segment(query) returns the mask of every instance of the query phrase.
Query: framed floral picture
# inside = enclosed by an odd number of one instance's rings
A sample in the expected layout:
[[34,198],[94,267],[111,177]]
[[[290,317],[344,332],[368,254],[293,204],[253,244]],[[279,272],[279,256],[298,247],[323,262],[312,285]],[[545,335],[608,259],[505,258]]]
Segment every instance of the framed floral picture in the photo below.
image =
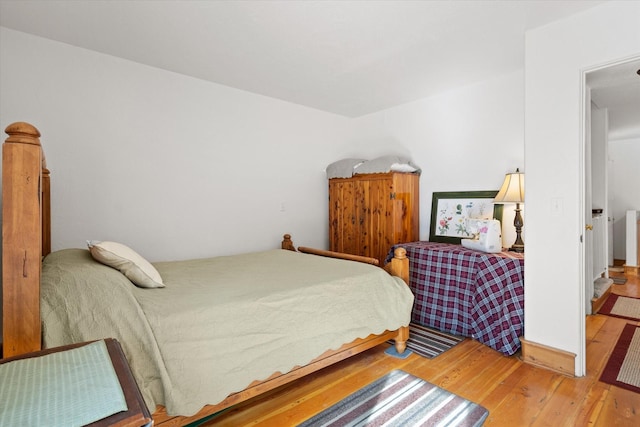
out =
[[493,200],[499,191],[438,192],[433,192],[429,241],[460,244],[461,239],[473,237],[467,229],[467,218],[476,219],[496,219],[502,222],[502,204],[494,205]]

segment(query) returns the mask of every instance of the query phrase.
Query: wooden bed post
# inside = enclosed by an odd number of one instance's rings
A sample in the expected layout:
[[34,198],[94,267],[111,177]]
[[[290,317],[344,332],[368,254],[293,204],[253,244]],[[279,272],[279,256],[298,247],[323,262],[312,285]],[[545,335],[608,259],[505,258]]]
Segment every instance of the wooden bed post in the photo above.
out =
[[408,259],[406,256],[406,249],[401,247],[397,247],[394,251],[394,256],[389,263],[384,266],[385,270],[390,274],[399,277],[409,286],[409,264]]
[[2,195],[3,231],[3,273],[3,337],[4,357],[40,350],[41,346],[40,302],[40,279],[43,238],[42,197],[42,170],[43,158],[39,131],[29,123],[19,122],[8,126],[5,131],[9,136],[3,145]]
[[[401,278],[408,287],[409,285],[409,261],[406,255],[406,249],[398,246],[394,251],[394,256],[389,263],[384,266],[384,269],[390,274]],[[395,346],[398,353],[402,354],[406,348],[406,342],[409,338],[410,331],[408,326],[399,328],[398,335],[395,341]]]

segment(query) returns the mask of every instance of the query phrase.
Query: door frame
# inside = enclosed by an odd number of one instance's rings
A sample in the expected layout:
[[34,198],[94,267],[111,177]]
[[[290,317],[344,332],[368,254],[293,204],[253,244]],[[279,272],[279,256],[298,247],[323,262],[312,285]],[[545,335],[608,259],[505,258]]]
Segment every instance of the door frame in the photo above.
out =
[[586,298],[586,280],[592,276],[592,271],[585,271],[591,264],[587,262],[585,235],[587,223],[587,211],[591,212],[591,207],[587,206],[591,199],[591,193],[587,194],[587,174],[590,170],[586,163],[592,154],[586,151],[590,146],[589,141],[591,129],[586,127],[590,125],[591,103],[591,89],[587,84],[587,74],[600,71],[626,63],[640,60],[640,56],[634,56],[622,58],[584,68],[580,72],[581,77],[580,82],[581,105],[580,118],[580,175],[579,179],[581,212],[579,223],[582,231],[579,257],[580,285],[579,293],[581,304],[579,326],[580,341],[582,344],[581,351],[582,369],[583,375],[586,375],[586,308],[585,304]]

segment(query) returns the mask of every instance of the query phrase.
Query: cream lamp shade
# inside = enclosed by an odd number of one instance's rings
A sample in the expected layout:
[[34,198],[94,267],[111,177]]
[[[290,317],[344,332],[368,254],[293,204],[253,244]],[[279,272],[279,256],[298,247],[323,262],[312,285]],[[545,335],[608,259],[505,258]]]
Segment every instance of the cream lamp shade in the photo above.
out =
[[507,173],[501,188],[495,198],[494,203],[502,204],[503,203],[516,203],[514,226],[516,230],[516,240],[509,250],[522,253],[524,252],[524,243],[521,237],[521,233],[523,224],[523,219],[521,215],[520,203],[524,203],[524,173],[520,172],[517,168],[515,173]]
[[524,203],[524,173],[520,172],[517,168],[515,173],[510,173],[506,174],[503,184],[495,198],[494,203]]

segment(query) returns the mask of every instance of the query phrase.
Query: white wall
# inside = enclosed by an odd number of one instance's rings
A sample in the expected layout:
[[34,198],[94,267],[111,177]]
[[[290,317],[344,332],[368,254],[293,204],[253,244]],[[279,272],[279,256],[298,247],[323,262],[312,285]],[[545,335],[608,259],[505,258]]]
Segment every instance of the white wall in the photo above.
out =
[[[176,259],[233,253],[277,247],[284,232],[292,233],[295,243],[307,246],[325,247],[327,243],[327,186],[324,169],[327,164],[348,154],[349,142],[355,139],[349,119],[127,61],[0,27],[0,117],[2,129],[14,121],[27,121],[39,128],[52,175],[53,191],[53,248],[82,247],[87,239],[124,241],[152,260]],[[361,156],[377,148],[375,142],[357,147]]]
[[[357,119],[356,123],[364,140],[386,140],[414,159],[423,170],[420,182],[420,235],[422,240],[428,240],[432,197],[433,192],[499,190],[505,174],[519,168],[524,171],[524,76],[522,70],[477,84],[463,87],[435,96],[379,112]],[[505,205],[503,239],[505,246],[511,246],[516,239],[513,224],[515,205]],[[526,230],[527,217],[524,213],[525,204],[522,208]]]
[[525,49],[525,151],[527,179],[527,267],[525,271],[525,298],[527,302],[525,313],[525,336],[528,340],[576,353],[576,375],[583,375],[585,370],[584,299],[584,249],[579,241],[584,229],[584,190],[581,186],[584,163],[583,154],[583,74],[586,70],[640,53],[640,2],[607,2],[601,5],[527,33]]
[[611,198],[612,214],[614,218],[614,259],[626,260],[626,210],[640,210],[640,184],[640,169],[637,164],[640,160],[640,139],[625,139],[609,141],[609,159],[610,177],[613,182],[609,184],[609,189],[612,193]]
[[[0,115],[3,128],[14,121],[29,121],[40,129],[53,180],[53,249],[82,246],[87,239],[106,239],[126,242],[152,260],[177,259],[263,249],[277,245],[283,232],[291,232],[297,245],[327,247],[327,221],[325,165],[338,159],[353,156],[371,158],[385,154],[407,154],[424,169],[421,181],[421,238],[428,239],[432,191],[483,190],[498,189],[506,173],[523,166],[523,75],[520,71],[358,119],[350,119],[218,85],[10,30],[0,27],[0,90]],[[513,206],[506,209],[507,224],[512,223]],[[505,244],[514,241],[513,230],[506,233]]]

